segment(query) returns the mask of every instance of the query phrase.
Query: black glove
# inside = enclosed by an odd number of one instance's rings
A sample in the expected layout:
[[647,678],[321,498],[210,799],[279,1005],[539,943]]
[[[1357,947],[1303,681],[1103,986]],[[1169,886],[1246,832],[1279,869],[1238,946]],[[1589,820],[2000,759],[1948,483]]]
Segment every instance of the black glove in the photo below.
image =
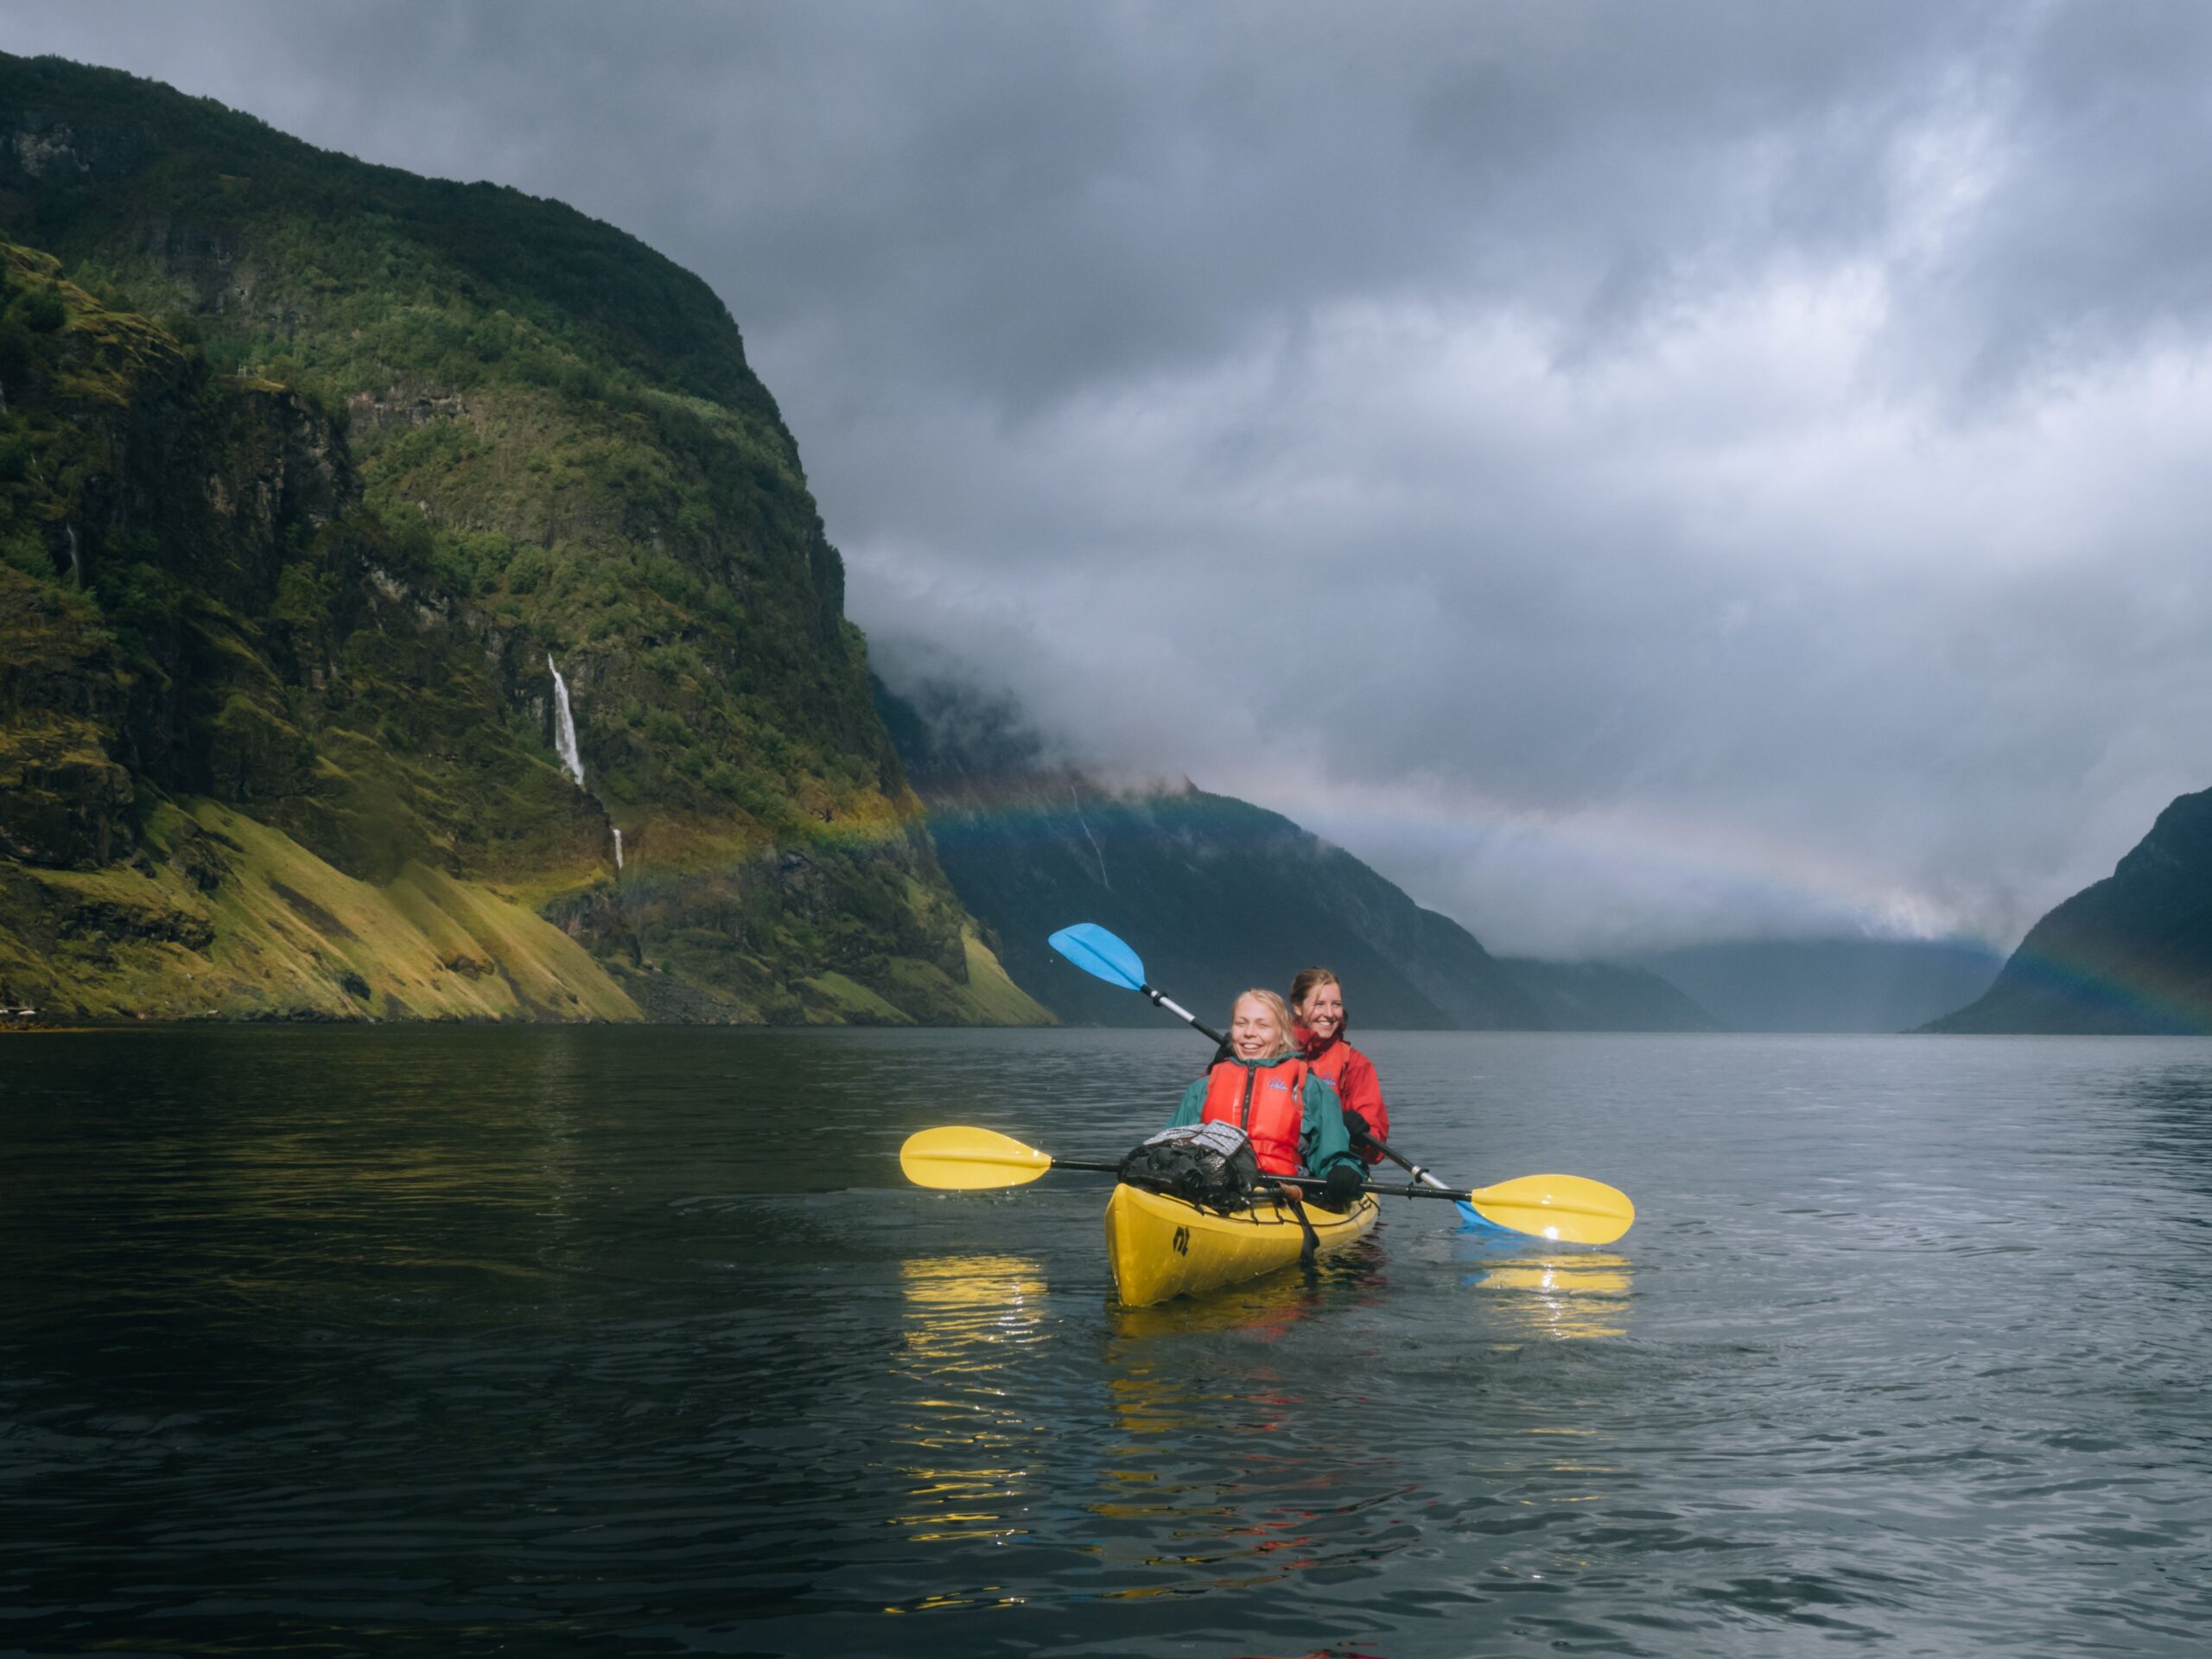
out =
[[1329,1207],[1341,1211],[1349,1209],[1356,1202],[1365,1185],[1363,1175],[1356,1165],[1340,1160],[1330,1167],[1325,1177],[1325,1187],[1321,1201]]
[[1359,1110],[1346,1107],[1343,1110],[1344,1122],[1356,1148],[1363,1141],[1371,1141],[1376,1139],[1369,1122]]

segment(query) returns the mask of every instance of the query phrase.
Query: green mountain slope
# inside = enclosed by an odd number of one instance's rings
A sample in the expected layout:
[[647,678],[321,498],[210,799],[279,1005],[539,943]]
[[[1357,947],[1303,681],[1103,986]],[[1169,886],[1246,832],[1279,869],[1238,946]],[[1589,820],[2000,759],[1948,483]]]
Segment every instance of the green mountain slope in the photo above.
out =
[[[0,55],[0,233],[16,238],[21,311],[0,346],[0,484],[18,489],[3,530],[9,568],[29,587],[12,653],[74,665],[17,685],[0,715],[27,793],[11,819],[45,827],[6,849],[19,866],[90,868],[137,855],[158,804],[213,798],[277,831],[341,878],[384,887],[417,868],[499,888],[621,979],[632,1011],[677,1018],[968,1021],[1045,1019],[1005,978],[949,887],[868,693],[863,641],[842,614],[842,575],[772,401],[747,366],[736,327],[705,285],[613,228],[511,190],[429,181],[315,150],[212,104],[116,73]],[[586,788],[578,790],[554,759],[554,664],[569,689]]]
[[2119,862],[2113,874],[2056,906],[2030,931],[1986,992],[1973,1002],[1923,1027],[1927,1032],[2212,1035],[2212,790],[2178,798],[2162,811],[2146,836]]
[[1141,997],[1097,981],[1062,962],[1045,944],[1049,932],[1075,921],[1099,922],[1138,948],[1154,983],[1217,1025],[1237,992],[1255,984],[1283,989],[1298,969],[1319,962],[1341,975],[1357,1021],[1371,1028],[1542,1028],[1546,1020],[1528,995],[1465,928],[1416,903],[1374,870],[1274,812],[1187,785],[1115,790],[1050,755],[1011,706],[943,683],[923,683],[902,696],[877,684],[878,704],[929,810],[943,865],[966,906],[994,929],[1005,964],[1018,983],[1071,1023],[1152,1026],[1162,1017]]

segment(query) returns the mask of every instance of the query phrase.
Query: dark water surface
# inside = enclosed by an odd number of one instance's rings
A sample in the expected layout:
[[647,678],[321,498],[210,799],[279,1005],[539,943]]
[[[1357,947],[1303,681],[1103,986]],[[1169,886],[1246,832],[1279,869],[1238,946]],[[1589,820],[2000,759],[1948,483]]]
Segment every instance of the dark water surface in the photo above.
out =
[[2212,1045],[2175,1040],[1370,1036],[1408,1148],[1470,1182],[1561,1169],[1625,1187],[1642,1217],[1619,1245],[1583,1252],[1460,1235],[1446,1205],[1395,1204],[1372,1240],[1321,1272],[1154,1311],[1111,1305],[1095,1178],[1064,1173],[1007,1194],[939,1196],[905,1187],[893,1154],[914,1128],[976,1122],[1073,1158],[1110,1155],[1160,1121],[1203,1052],[1179,1033],[211,1029],[20,1036],[0,1046],[0,1651],[1117,1655],[1789,1654],[1862,1646],[1895,1654],[2203,1654],[2212,1611]]

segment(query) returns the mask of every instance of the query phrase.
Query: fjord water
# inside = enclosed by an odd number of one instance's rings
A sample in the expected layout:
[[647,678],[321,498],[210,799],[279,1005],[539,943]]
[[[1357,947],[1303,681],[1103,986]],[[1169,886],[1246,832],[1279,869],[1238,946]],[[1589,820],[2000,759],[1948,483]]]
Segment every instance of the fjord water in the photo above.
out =
[[1866,1646],[1902,1653],[2200,1653],[2211,1603],[2212,1045],[2177,1040],[1370,1035],[1408,1148],[1470,1182],[1560,1169],[1624,1186],[1641,1218],[1618,1245],[1584,1251],[1461,1234],[1446,1205],[1393,1203],[1372,1240],[1320,1270],[1158,1310],[1118,1310],[1105,1276],[1097,1179],[1065,1173],[1004,1194],[931,1195],[904,1185],[894,1151],[919,1126],[979,1122],[1070,1157],[1111,1155],[1161,1120],[1204,1051],[1178,1033],[778,1033],[699,1030],[227,1028],[22,1035],[0,1050],[0,1650],[695,1652],[793,1655],[1790,1654]]

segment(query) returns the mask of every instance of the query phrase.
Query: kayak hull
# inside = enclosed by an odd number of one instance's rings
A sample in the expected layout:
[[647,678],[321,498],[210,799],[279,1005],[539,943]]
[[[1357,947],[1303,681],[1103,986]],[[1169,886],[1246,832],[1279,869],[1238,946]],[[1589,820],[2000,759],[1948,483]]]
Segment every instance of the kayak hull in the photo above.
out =
[[[1224,1216],[1174,1198],[1122,1184],[1115,1187],[1105,1215],[1105,1232],[1117,1296],[1125,1306],[1144,1306],[1242,1282],[1297,1263],[1303,1248],[1303,1233],[1290,1207],[1272,1200]],[[1363,1197],[1342,1215],[1307,1203],[1306,1209],[1321,1252],[1339,1249],[1370,1230],[1380,1211],[1374,1198]]]

